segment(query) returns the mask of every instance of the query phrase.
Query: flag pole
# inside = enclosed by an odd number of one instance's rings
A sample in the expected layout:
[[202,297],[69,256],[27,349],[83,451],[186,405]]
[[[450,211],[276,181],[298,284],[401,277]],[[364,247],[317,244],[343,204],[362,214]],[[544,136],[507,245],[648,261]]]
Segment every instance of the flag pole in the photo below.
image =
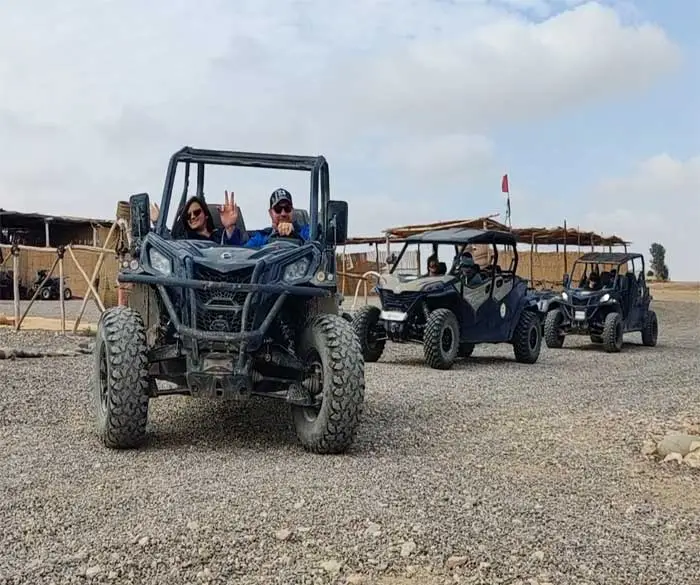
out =
[[507,172],[502,178],[502,193],[506,193],[507,198],[506,209],[506,218],[510,232],[511,230],[512,232],[511,212],[510,194],[509,187],[509,180]]

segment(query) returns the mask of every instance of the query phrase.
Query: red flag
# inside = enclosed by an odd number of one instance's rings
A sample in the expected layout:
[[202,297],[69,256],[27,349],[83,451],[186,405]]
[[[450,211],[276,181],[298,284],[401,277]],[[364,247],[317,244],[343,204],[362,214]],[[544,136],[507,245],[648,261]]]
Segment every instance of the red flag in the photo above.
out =
[[505,193],[509,193],[508,174],[504,174],[502,180],[502,192]]

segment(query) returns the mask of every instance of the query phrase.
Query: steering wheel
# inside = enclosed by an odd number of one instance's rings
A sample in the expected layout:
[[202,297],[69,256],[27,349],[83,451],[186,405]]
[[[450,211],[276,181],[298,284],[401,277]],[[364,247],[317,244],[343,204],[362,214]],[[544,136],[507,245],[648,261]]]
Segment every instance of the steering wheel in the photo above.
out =
[[275,242],[286,243],[299,244],[304,241],[299,237],[280,236],[274,234],[270,234],[269,239],[270,243]]

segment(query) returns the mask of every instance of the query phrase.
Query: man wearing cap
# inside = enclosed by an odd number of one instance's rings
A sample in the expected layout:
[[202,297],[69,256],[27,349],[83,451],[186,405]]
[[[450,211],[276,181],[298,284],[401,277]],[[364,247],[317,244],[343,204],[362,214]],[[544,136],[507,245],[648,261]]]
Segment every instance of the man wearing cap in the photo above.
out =
[[[310,237],[309,224],[300,224],[292,220],[294,211],[291,193],[283,188],[279,188],[271,194],[269,202],[269,213],[271,220],[271,227],[249,232],[249,240],[242,245],[246,247],[261,247],[268,243],[271,236],[276,235],[283,237],[295,237],[307,242]],[[227,244],[232,245],[240,245],[240,235],[238,227],[234,227],[233,233],[227,236]]]
[[486,279],[481,274],[478,266],[475,262],[471,254],[467,252],[468,253],[463,254],[460,260],[459,267],[466,284],[469,286],[474,286],[485,283]]

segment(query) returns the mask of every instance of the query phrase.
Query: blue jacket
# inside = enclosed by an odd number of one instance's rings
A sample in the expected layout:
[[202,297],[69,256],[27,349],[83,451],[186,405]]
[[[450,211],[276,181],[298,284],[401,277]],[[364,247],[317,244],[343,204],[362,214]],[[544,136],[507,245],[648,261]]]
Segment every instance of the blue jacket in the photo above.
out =
[[[248,233],[248,240],[242,244],[242,235],[238,227],[235,227],[230,237],[227,236],[225,231],[223,231],[221,241],[222,245],[241,246],[252,248],[256,248],[261,247],[267,244],[273,231],[273,227],[270,227]],[[297,235],[304,241],[310,240],[310,226],[307,224],[302,225],[295,223],[293,234]]]

